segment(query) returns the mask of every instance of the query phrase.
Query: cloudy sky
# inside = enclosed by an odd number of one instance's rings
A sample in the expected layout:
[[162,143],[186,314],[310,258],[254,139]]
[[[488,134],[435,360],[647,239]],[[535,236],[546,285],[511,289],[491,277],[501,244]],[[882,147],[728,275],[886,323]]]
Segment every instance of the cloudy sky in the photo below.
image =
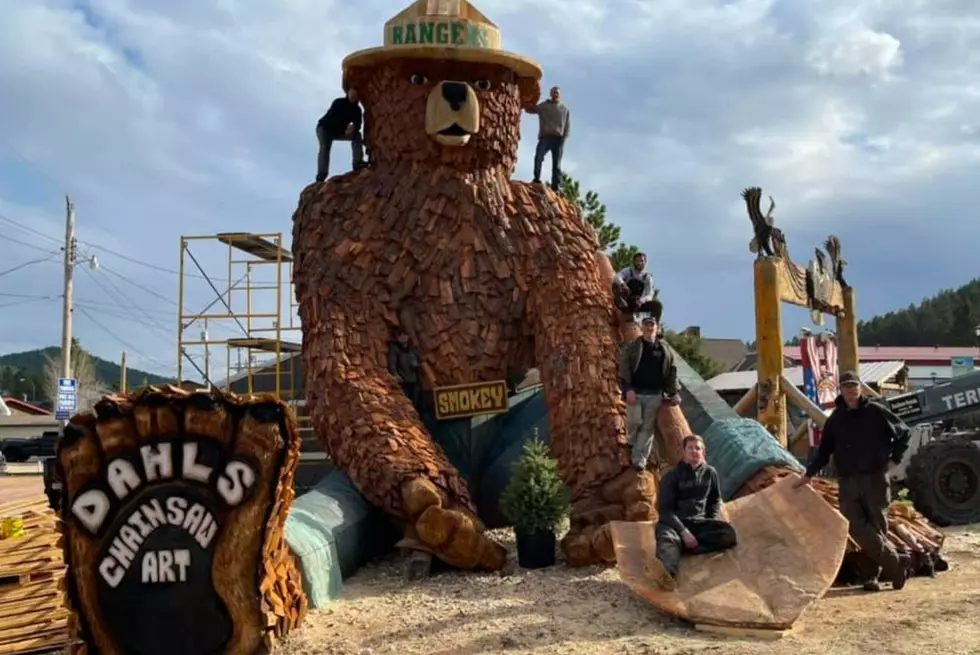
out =
[[[647,251],[673,327],[700,325],[705,336],[753,338],[751,231],[739,192],[756,184],[777,199],[776,217],[797,260],[805,261],[830,232],[840,236],[863,318],[904,306],[975,277],[980,159],[980,9],[971,0],[603,0],[483,0],[477,5],[501,27],[505,47],[543,62],[547,85],[560,84],[573,114],[573,135],[566,148],[565,170],[599,193],[626,240]],[[352,50],[381,44],[383,22],[403,8],[406,0],[0,0],[0,328],[0,354],[58,344],[61,330],[59,249],[64,233],[64,194],[75,200],[81,257],[96,257],[100,266],[77,268],[75,333],[93,353],[114,360],[126,349],[131,365],[170,375],[176,371],[179,235],[240,231],[289,233],[299,192],[315,175],[315,122],[338,92],[340,59]],[[227,252],[212,242],[197,242],[190,251],[221,292],[228,287]],[[189,257],[185,312],[199,311],[217,297]],[[529,180],[534,140],[524,138],[517,177]],[[241,336],[237,325],[212,321],[211,339]],[[788,334],[808,323],[805,312],[785,313]],[[522,131],[532,137],[537,124],[526,116]],[[272,282],[275,272],[268,267],[254,278]],[[223,373],[224,349],[213,357]],[[334,162],[347,165],[348,157],[338,150]],[[237,312],[244,306],[243,294],[234,295]],[[186,338],[200,338],[195,325]]]

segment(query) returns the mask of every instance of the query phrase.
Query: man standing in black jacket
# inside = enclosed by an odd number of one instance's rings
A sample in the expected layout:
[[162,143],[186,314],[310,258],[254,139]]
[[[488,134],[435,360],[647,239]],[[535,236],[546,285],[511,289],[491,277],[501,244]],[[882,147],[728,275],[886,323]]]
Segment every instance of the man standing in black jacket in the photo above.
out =
[[353,165],[354,171],[364,167],[364,147],[361,131],[363,115],[355,88],[350,88],[345,96],[334,100],[327,112],[320,119],[316,128],[316,132],[319,144],[318,163],[316,182],[326,181],[329,171],[330,155],[333,140],[350,140],[352,145]]
[[[814,475],[826,466],[833,455],[838,478],[840,511],[849,522],[850,535],[865,554],[873,560],[892,583],[894,590],[903,589],[911,562],[909,555],[897,553],[887,539],[887,514],[891,500],[888,473],[901,462],[908,447],[911,434],[907,426],[899,421],[892,421],[886,409],[868,399],[862,392],[858,375],[851,370],[840,374],[841,393],[836,400],[836,406],[824,425],[820,445],[804,476],[793,485],[797,488],[808,484]],[[879,586],[876,576],[864,584],[865,591],[879,591]]]
[[733,548],[737,542],[737,535],[733,526],[721,517],[722,503],[719,478],[715,469],[706,463],[704,442],[700,436],[690,435],[683,439],[684,460],[666,473],[660,483],[658,494],[658,507],[659,519],[655,529],[656,545],[656,557],[649,558],[646,564],[647,572],[661,588],[670,591],[676,589],[676,579],[682,554],[707,554]]
[[680,401],[676,366],[671,352],[658,338],[658,324],[656,319],[648,316],[642,320],[642,336],[624,346],[620,356],[619,377],[627,405],[626,412],[629,443],[631,447],[631,458],[634,469],[641,471],[645,470],[654,448],[654,438],[658,413],[664,402],[677,405]]

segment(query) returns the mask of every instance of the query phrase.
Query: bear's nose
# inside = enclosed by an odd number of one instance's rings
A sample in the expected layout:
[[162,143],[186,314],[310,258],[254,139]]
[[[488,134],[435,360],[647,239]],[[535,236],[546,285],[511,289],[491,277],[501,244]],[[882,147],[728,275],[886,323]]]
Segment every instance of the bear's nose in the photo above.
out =
[[444,82],[442,85],[442,93],[443,97],[449,104],[454,111],[458,111],[461,107],[466,102],[468,89],[466,83],[454,82]]

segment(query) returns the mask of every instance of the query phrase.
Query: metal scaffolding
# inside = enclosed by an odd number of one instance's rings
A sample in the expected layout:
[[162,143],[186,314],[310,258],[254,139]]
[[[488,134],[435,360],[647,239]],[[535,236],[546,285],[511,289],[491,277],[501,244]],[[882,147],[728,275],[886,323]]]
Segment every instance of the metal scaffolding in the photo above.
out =
[[[298,409],[299,401],[297,390],[303,387],[297,378],[298,356],[301,350],[300,324],[294,319],[296,306],[291,288],[293,257],[283,246],[282,233],[255,234],[234,232],[200,236],[181,236],[179,269],[177,363],[178,380],[183,383],[184,363],[189,363],[204,380],[205,384],[240,393],[269,392]],[[191,249],[191,244],[214,240],[227,246],[227,280],[223,281],[224,291],[208,275]],[[204,280],[216,297],[201,312],[187,313],[185,297],[187,278],[192,276]],[[210,361],[213,347],[225,348],[225,379],[218,384],[212,379]],[[255,280],[256,272],[270,266],[275,269],[275,284]],[[222,329],[240,334],[229,338],[211,338],[211,329]],[[188,330],[197,325],[201,327],[200,338],[188,338]],[[287,296],[288,316],[283,315],[283,291]],[[203,370],[197,361],[202,350],[205,364]],[[187,274],[188,263],[196,269],[196,274]],[[221,311],[212,309],[219,304]],[[274,302],[268,297],[274,294]]]

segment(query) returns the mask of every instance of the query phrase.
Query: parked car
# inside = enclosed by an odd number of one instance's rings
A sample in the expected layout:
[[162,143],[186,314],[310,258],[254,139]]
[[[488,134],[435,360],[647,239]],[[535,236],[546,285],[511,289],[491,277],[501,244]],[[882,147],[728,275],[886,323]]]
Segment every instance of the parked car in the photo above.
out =
[[54,457],[56,445],[59,435],[58,431],[45,431],[41,436],[29,438],[17,438],[5,439],[0,445],[0,450],[9,462],[26,462],[32,457]]

